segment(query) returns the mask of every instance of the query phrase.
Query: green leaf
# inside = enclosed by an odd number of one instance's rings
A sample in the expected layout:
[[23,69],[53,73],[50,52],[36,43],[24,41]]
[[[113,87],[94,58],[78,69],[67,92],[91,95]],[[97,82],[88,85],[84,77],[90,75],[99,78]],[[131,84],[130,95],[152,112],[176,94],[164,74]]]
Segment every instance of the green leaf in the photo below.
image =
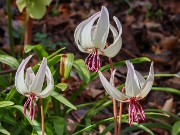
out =
[[26,7],[26,0],[16,0],[16,3],[20,12],[22,12],[25,7]]
[[180,90],[174,89],[175,88],[163,87],[152,87],[152,90],[158,91],[167,92],[175,94],[180,95]]
[[0,101],[0,108],[3,107],[5,107],[13,105],[14,103],[10,101]]
[[65,83],[60,83],[54,86],[62,90],[63,91],[67,88],[67,84]]
[[66,126],[66,122],[64,118],[56,116],[53,117],[53,122],[56,134],[59,135],[63,135],[64,134],[64,130]]
[[47,52],[42,46],[43,45],[37,44],[39,45],[26,45],[24,49],[25,51],[25,53],[27,53],[33,50],[34,50],[40,60],[44,59],[42,58],[44,57],[48,57],[49,56]]
[[178,77],[179,79],[180,76],[177,74],[155,74],[155,77]]
[[179,135],[180,133],[180,121],[179,121],[175,123],[172,128],[172,135]]
[[69,54],[65,54],[61,55],[60,68],[60,74],[62,78],[67,79],[69,78],[72,67],[74,60],[74,54],[70,53]]
[[86,83],[89,82],[90,78],[90,74],[89,69],[88,71],[84,61],[81,59],[77,59],[79,60],[75,60],[73,64],[74,67],[82,80],[84,80]]
[[[38,134],[38,135],[42,135],[41,127],[37,121],[35,120],[31,120],[28,115],[27,115],[23,117],[27,117],[26,118],[29,122],[31,125],[35,130]],[[16,105],[9,107],[12,108],[18,109],[22,114],[24,112],[23,108],[24,107],[19,105]],[[26,113],[29,114],[29,112],[27,109]],[[44,134],[46,135],[46,133]]]
[[0,122],[0,132],[6,135],[10,135],[10,133],[4,128],[3,127]]
[[17,59],[11,56],[7,55],[0,55],[0,62],[4,63],[8,65],[12,68],[14,69],[18,67],[19,65],[19,63]]
[[46,6],[50,4],[51,0],[17,0],[16,3],[21,13],[26,6],[26,10],[27,12],[32,18],[37,19],[41,19],[44,15],[46,12]]
[[51,93],[52,98],[53,97],[65,105],[73,109],[77,110],[75,106],[68,101],[68,100],[58,93],[54,91]]

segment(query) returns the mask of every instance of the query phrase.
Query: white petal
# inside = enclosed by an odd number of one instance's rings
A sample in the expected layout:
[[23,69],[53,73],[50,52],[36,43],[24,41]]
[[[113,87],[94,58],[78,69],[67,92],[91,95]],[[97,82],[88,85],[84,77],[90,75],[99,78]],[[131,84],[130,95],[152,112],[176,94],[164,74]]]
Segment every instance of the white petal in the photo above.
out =
[[[97,20],[98,16],[99,18],[100,12],[98,12],[94,14],[90,17],[79,24],[76,29],[74,35],[75,41],[77,45],[80,50],[80,51],[85,52],[85,50],[87,47],[86,43],[82,42],[85,40],[82,41],[82,39],[85,37],[81,34],[84,34],[82,32],[85,26],[91,21],[92,21],[92,26],[95,20],[92,20],[96,18]],[[84,38],[89,38],[91,41],[91,32],[88,28],[89,35],[86,35],[90,37],[86,37]],[[90,42],[89,40],[88,42]]]
[[[101,82],[103,86],[109,95],[113,97],[114,98],[119,101],[126,102],[125,100],[129,98],[129,96],[124,95],[124,94],[111,85],[103,75],[100,71],[98,71]],[[111,77],[114,78],[114,76]]]
[[116,70],[114,70],[111,75],[110,82],[111,85],[114,85],[114,78]]
[[113,57],[117,55],[117,54],[120,50],[122,45],[122,37],[121,39],[122,27],[120,21],[115,17],[113,17],[114,21],[115,21],[118,28],[119,33],[118,38],[115,34],[118,33],[113,29],[111,27],[111,29],[113,33],[114,37],[117,37],[114,41],[113,44],[112,44],[107,48],[103,50],[104,54],[109,57]]
[[43,83],[44,81],[45,75],[47,64],[47,59],[45,58],[43,58],[43,60],[36,75],[35,79],[34,79],[30,88],[30,91],[35,94],[37,94],[41,92],[42,90]]
[[35,77],[35,75],[31,67],[30,67],[26,69],[26,76],[25,81],[26,85],[28,88],[28,90],[33,81]]
[[50,70],[48,66],[47,66],[46,70],[46,74],[47,86],[40,94],[37,95],[43,98],[45,98],[50,95],[54,88],[54,80]]
[[75,41],[76,43],[78,48],[79,48],[80,51],[85,52],[85,48],[83,48],[81,40],[81,39],[80,35],[81,37],[82,28],[84,28],[85,23],[86,25],[86,20],[82,22],[77,26],[77,29],[76,27],[74,35]]
[[143,98],[149,93],[152,87],[154,80],[154,73],[153,62],[151,62],[150,71],[147,79],[146,80],[141,92],[140,97]]
[[96,26],[95,33],[94,31],[92,42],[94,46],[95,47],[100,49],[104,49],[104,48],[106,44],[107,39],[109,31],[109,14],[107,8],[103,6],[101,10],[101,13]]
[[139,72],[135,70],[136,76],[137,76],[140,88],[141,89],[145,83],[145,79],[144,78]]
[[81,44],[83,47],[84,48],[92,48],[93,47],[94,49],[94,45],[92,43],[92,31],[91,30],[95,21],[100,15],[101,14],[97,13],[94,15],[89,19],[85,20],[86,22],[86,23],[82,29],[81,33],[80,34],[80,40]]
[[131,62],[130,63],[127,59],[126,61],[127,69],[128,69],[127,74],[127,76],[125,84],[125,89],[126,95],[133,97],[135,97],[140,94],[141,91],[140,90],[138,79],[135,72],[134,67]]
[[25,83],[24,78],[24,70],[26,65],[32,56],[31,54],[30,56],[29,56],[24,60],[22,61],[17,70],[15,77],[15,85],[18,92],[24,95],[24,94],[29,92],[29,91]]

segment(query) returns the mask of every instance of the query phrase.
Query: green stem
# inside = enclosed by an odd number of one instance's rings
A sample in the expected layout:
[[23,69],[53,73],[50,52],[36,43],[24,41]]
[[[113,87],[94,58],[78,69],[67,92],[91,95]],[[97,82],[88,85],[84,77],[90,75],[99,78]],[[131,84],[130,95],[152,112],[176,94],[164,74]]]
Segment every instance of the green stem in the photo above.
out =
[[11,7],[11,0],[6,0],[6,4],[8,19],[8,28],[9,40],[11,55],[14,56],[15,55],[14,42],[13,35],[12,22],[11,9],[10,5]]

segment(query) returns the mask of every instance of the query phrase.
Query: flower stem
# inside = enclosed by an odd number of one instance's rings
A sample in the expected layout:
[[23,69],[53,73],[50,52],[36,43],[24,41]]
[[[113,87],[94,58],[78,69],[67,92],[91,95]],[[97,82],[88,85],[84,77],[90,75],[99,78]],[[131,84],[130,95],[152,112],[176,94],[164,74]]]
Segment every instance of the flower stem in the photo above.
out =
[[117,128],[118,132],[118,135],[120,135],[121,129],[122,115],[122,107],[123,103],[120,101],[119,115],[118,124],[118,130]]
[[[117,104],[116,99],[113,98],[113,106],[114,120],[114,134],[117,135],[118,135],[118,133],[117,126],[118,128],[117,123]],[[113,59],[109,58],[110,69],[111,75],[113,71],[113,65],[112,60]],[[114,86],[114,82],[112,85]]]
[[[118,127],[117,131],[118,135],[120,135],[121,131],[121,127],[122,117],[122,110],[123,104],[120,100],[119,104],[120,102],[119,115],[118,123]],[[125,88],[123,86],[122,93],[126,92],[125,91]]]
[[41,119],[42,131],[42,135],[44,135],[44,115],[43,102],[41,97],[40,99],[40,103],[41,115]]
[[[117,104],[116,99],[113,98],[113,106],[114,120],[114,134],[117,135],[118,135],[117,124]],[[112,59],[109,57],[110,71],[112,76],[113,70],[113,66]],[[113,80],[112,85],[114,86],[115,85]],[[106,43],[106,47],[108,47],[108,43]]]

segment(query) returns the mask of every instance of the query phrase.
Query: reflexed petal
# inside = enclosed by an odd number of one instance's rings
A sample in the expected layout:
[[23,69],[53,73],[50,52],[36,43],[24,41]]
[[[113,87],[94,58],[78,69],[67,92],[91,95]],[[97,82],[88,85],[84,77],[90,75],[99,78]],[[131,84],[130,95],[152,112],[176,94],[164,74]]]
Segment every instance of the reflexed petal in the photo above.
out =
[[[102,84],[105,89],[109,95],[113,97],[114,98],[119,101],[126,102],[125,100],[129,98],[129,96],[124,95],[124,94],[111,85],[99,70],[98,74],[99,72],[99,76]],[[113,78],[115,77],[110,77]]]
[[113,35],[114,41],[118,38],[118,33],[116,29],[114,28],[115,27],[110,24],[110,29]]
[[126,95],[133,97],[135,97],[139,94],[140,94],[141,91],[140,90],[138,79],[135,72],[134,67],[131,62],[130,63],[127,59],[126,61],[127,69],[128,69],[127,74],[127,76],[125,84],[125,89]]
[[81,32],[80,35],[80,41],[84,49],[85,48],[91,48],[95,46],[92,44],[92,37],[91,39],[92,32],[91,34],[92,31],[91,30],[95,21],[100,15],[99,13],[95,13],[97,14],[93,15],[93,17],[89,19],[85,20],[86,22],[85,26],[83,27]]
[[29,56],[24,60],[22,61],[17,70],[15,77],[15,85],[18,92],[22,94],[26,93],[30,92],[29,91],[25,83],[24,78],[24,70],[26,65],[32,56],[31,54],[30,56]]
[[146,80],[141,92],[140,97],[143,98],[149,93],[152,87],[154,80],[154,73],[153,62],[151,62],[150,71],[147,79]]
[[138,79],[139,84],[140,88],[140,90],[143,86],[145,82],[145,80],[143,76],[137,71],[135,69],[135,73]]
[[[113,17],[115,22],[116,22],[116,24],[118,28],[119,33],[118,37],[114,40],[113,44],[112,44],[107,48],[103,50],[104,54],[109,57],[113,57],[117,55],[117,54],[120,50],[122,45],[122,37],[121,39],[122,27],[120,21],[115,17]],[[116,31],[112,29],[111,29],[114,35],[116,32]],[[114,37],[116,37],[115,34]]]
[[43,83],[44,81],[45,75],[47,64],[47,59],[45,58],[43,58],[43,60],[36,75],[35,79],[34,79],[30,88],[30,91],[35,94],[37,94],[41,92],[42,90]]
[[97,23],[95,31],[93,35],[92,44],[93,42],[94,47],[102,49],[104,49],[105,45],[106,45],[106,41],[108,36],[109,30],[109,14],[106,7],[102,7],[100,16]]
[[26,76],[25,81],[26,85],[28,88],[28,90],[33,81],[35,77],[35,75],[31,67],[30,67],[28,68],[27,68],[26,72]]
[[85,23],[86,25],[86,20],[84,21],[79,24],[75,30],[74,36],[75,40],[76,43],[80,51],[85,52],[85,48],[83,48],[81,40],[81,36],[82,28],[83,30]]
[[46,70],[46,74],[47,86],[42,92],[37,95],[41,97],[44,98],[45,98],[50,95],[54,88],[54,80],[50,70],[48,66],[47,66]]

